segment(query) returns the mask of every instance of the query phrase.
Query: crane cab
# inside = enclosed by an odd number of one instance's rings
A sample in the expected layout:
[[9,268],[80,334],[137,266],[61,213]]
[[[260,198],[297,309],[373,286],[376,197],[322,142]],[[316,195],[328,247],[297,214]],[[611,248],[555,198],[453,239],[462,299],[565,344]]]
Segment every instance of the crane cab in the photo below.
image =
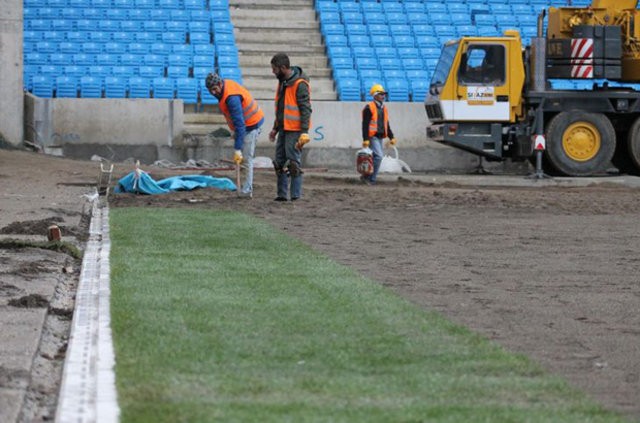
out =
[[448,143],[484,156],[498,159],[502,157],[502,132],[505,123],[515,123],[523,118],[523,92],[525,81],[525,73],[521,41],[518,31],[508,29],[503,37],[466,37],[447,43],[444,47],[432,78],[425,106],[431,123],[429,136],[437,141]]

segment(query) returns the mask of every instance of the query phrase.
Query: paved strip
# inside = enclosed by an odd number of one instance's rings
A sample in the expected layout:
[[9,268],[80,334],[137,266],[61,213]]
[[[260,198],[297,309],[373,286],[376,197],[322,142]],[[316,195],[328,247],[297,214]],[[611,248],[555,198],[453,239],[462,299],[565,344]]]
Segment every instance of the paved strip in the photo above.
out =
[[120,411],[117,402],[114,367],[115,362],[110,325],[110,270],[109,265],[110,243],[107,204],[101,205],[99,201],[94,201],[89,236],[83,260],[69,342],[64,367],[63,375],[56,416],[56,422],[61,423],[73,422],[82,423],[118,423]]

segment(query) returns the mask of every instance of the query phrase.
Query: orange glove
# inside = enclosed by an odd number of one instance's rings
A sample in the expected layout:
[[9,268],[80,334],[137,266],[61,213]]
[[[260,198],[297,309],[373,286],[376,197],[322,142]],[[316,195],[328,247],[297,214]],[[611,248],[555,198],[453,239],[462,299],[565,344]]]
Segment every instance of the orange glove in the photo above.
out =
[[234,163],[238,165],[242,163],[243,162],[243,158],[242,151],[240,150],[235,150],[233,159]]
[[310,140],[310,138],[308,134],[307,133],[303,133],[301,134],[300,135],[298,141],[295,146],[295,147],[297,150],[301,150],[305,144],[307,144]]
[[362,144],[363,149],[364,148],[368,148],[370,144],[370,141],[368,140],[364,140]]
[[397,142],[395,138],[390,139],[386,144],[386,147],[393,146],[395,146]]

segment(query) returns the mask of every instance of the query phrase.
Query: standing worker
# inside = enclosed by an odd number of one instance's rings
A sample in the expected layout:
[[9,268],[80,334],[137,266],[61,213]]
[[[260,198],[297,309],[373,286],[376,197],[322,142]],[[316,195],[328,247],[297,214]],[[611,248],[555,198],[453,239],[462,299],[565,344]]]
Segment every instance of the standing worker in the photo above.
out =
[[242,187],[237,187],[242,197],[251,198],[253,193],[253,162],[257,140],[261,132],[261,127],[264,121],[264,113],[247,89],[235,81],[228,79],[222,79],[217,73],[209,73],[206,79],[206,89],[219,100],[219,107],[225,118],[229,127],[234,133],[234,162],[238,166],[244,162],[246,169],[246,177]]
[[301,151],[304,145],[310,141],[308,133],[311,125],[311,108],[309,79],[300,67],[296,66],[291,67],[289,57],[284,53],[276,53],[271,60],[272,73],[276,76],[279,81],[275,97],[275,119],[273,128],[268,136],[271,142],[275,141],[277,137],[274,165],[277,177],[277,196],[274,201],[287,201],[290,195],[291,202],[297,200],[302,196],[302,186]]
[[374,84],[370,90],[370,94],[373,98],[373,101],[367,104],[362,111],[362,127],[363,149],[368,147],[372,150],[373,158],[373,173],[369,176],[361,176],[361,180],[366,183],[372,185],[376,183],[377,176],[383,156],[383,148],[382,141],[388,137],[390,146],[395,146],[396,140],[391,129],[389,122],[388,110],[384,103],[387,94],[381,84]]

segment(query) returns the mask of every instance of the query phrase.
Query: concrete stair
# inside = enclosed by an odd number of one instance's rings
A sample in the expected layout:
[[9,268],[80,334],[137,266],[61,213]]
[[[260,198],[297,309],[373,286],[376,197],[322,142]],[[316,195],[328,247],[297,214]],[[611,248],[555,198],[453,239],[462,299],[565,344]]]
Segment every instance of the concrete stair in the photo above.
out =
[[300,66],[310,78],[312,96],[312,101],[324,100],[335,101],[337,98],[332,77],[312,0],[230,0],[230,8],[231,18],[235,28],[235,37],[239,52],[239,59],[243,77],[243,83],[256,99],[274,99],[277,81],[271,71],[270,60],[275,53],[282,52],[289,54],[292,65]]

